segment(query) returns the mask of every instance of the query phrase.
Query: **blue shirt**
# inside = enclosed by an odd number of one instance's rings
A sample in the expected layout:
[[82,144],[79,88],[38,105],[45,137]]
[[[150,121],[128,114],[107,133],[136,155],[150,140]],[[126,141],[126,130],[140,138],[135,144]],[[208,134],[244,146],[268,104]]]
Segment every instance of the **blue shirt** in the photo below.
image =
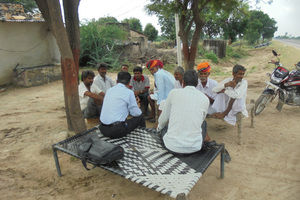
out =
[[155,84],[158,90],[158,98],[157,102],[158,106],[160,104],[162,100],[166,100],[171,90],[174,89],[175,85],[175,79],[173,75],[167,71],[166,71],[163,69],[158,69],[158,70],[154,75]]
[[133,91],[127,88],[124,84],[118,83],[117,85],[107,90],[104,99],[101,112],[100,119],[102,123],[107,125],[120,121],[122,122],[126,120],[126,119],[129,114],[133,116],[134,117],[141,115],[142,113],[140,109],[137,104]]

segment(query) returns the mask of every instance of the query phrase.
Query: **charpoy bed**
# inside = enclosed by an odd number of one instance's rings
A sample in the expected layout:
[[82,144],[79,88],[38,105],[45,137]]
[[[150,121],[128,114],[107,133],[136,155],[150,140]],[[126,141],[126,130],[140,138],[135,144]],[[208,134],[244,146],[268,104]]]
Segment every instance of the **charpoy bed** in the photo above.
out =
[[218,144],[214,142],[206,143],[205,144],[201,151],[188,155],[181,155],[173,154],[166,150],[159,135],[154,129],[140,128],[135,129],[125,137],[117,139],[110,139],[102,135],[97,126],[96,127],[57,143],[52,145],[53,153],[57,170],[59,176],[63,176],[62,175],[57,154],[58,150],[78,158],[77,147],[89,137],[99,137],[109,142],[121,145],[124,149],[125,153],[124,157],[113,165],[100,165],[99,167],[103,168],[119,175],[134,182],[138,183],[149,188],[178,199],[185,199],[191,189],[201,177],[206,170],[218,155],[221,154],[220,174],[221,178],[224,178],[224,160],[225,148],[224,144]]

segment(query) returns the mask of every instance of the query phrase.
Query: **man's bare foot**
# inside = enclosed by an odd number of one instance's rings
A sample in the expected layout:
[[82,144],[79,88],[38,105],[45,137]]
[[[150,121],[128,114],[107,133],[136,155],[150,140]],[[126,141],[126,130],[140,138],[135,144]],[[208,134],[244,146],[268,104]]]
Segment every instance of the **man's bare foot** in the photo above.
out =
[[206,133],[205,140],[205,142],[209,142],[210,141],[210,137],[209,137],[208,133]]
[[212,116],[213,118],[222,119],[226,116],[225,113],[216,113],[212,114]]

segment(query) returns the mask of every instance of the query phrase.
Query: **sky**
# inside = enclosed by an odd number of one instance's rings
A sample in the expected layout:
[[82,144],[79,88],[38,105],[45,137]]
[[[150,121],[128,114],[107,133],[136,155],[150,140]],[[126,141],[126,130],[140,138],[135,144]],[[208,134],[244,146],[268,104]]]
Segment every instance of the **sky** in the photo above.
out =
[[[148,0],[86,0],[81,0],[79,7],[79,16],[80,20],[86,19],[90,20],[94,18],[97,20],[102,17],[112,16],[116,18],[120,22],[124,19],[134,17],[140,20],[143,28],[144,29],[147,23],[151,23],[160,33],[160,28],[157,17],[155,15],[149,16],[144,10],[145,5],[149,4],[151,2]],[[261,0],[261,3],[258,5],[264,13],[268,14],[270,18],[274,18],[277,23],[278,30],[275,32],[275,36],[288,34],[294,36],[300,36],[300,26],[298,22],[300,19],[300,0],[273,0],[273,3],[269,4],[262,2],[267,2],[267,0]]]
[[277,23],[278,30],[275,32],[275,36],[281,35],[285,35],[285,33],[288,33],[288,35],[296,36],[300,36],[300,28],[299,24],[300,16],[300,1],[298,0],[273,0],[273,3],[269,5],[270,4],[264,3],[260,3],[259,5],[264,13],[268,14],[270,18],[274,18],[274,19]]
[[80,20],[87,19],[91,20],[91,19],[95,18],[96,20],[102,17],[112,16],[116,18],[120,22],[125,19],[133,17],[139,19],[141,22],[143,31],[145,27],[149,22],[160,32],[160,27],[158,24],[158,19],[155,15],[151,16],[147,15],[147,14],[144,10],[145,5],[150,4],[150,0],[92,0],[81,0],[79,7],[79,16]]

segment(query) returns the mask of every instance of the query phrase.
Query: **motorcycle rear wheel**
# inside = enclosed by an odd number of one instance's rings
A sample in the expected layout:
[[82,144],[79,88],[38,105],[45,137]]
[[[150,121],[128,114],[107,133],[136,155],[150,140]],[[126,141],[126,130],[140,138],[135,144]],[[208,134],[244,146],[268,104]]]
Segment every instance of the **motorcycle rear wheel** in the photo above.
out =
[[274,95],[268,94],[261,94],[261,95],[257,100],[255,103],[255,115],[256,115],[260,114],[269,103],[272,99],[272,96]]

